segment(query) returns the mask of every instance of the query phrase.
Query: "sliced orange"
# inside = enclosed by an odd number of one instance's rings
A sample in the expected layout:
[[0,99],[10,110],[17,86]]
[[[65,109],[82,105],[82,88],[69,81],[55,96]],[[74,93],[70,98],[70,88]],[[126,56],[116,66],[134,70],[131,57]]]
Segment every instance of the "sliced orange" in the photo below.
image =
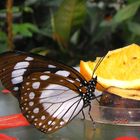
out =
[[[111,87],[112,86],[125,89],[140,89],[140,48],[138,45],[134,44],[127,46],[122,48],[111,51],[109,51],[97,69],[95,73],[96,76],[97,74],[98,79],[97,79],[99,84],[100,84],[105,88]],[[93,62],[87,62],[81,61],[80,64],[80,71],[82,75],[84,75],[87,80],[90,80],[93,72],[94,67],[95,67],[98,62],[97,61]]]
[[113,87],[109,87],[106,91],[109,93],[117,95],[122,97],[123,98],[136,100],[140,100],[140,90],[134,89],[124,89]]
[[97,63],[91,62],[93,61],[89,61],[85,62],[81,60],[80,63],[80,71],[81,73],[86,79],[88,81],[91,79],[93,70],[96,64]]

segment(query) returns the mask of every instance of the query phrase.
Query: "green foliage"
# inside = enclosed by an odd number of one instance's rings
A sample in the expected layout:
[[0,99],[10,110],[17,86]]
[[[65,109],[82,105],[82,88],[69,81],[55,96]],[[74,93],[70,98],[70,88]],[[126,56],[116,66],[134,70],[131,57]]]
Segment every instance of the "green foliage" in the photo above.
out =
[[13,32],[15,36],[18,35],[19,35],[23,37],[32,37],[33,35],[33,33],[38,32],[39,34],[39,30],[34,24],[28,23],[21,23],[19,24],[13,24]]
[[86,1],[84,0],[75,0],[67,1],[69,0],[64,0],[60,7],[56,13],[54,17],[52,22],[53,28],[53,36],[62,47],[67,47],[68,45],[69,39],[70,41],[71,34],[73,30],[79,28],[83,23],[85,18],[86,12]]
[[129,22],[128,24],[128,28],[130,32],[132,32],[133,35],[137,35],[140,36],[140,24],[138,23],[133,22]]
[[122,33],[121,32],[120,36],[124,42],[124,45],[131,44],[131,43],[135,43],[140,44],[140,42],[138,38],[140,37],[140,23],[139,16],[140,10],[139,12],[140,4],[140,0],[135,1],[129,0],[127,5],[125,5],[122,9],[118,10],[114,16],[113,16],[112,20],[108,21],[102,21],[100,25],[101,27],[108,28],[106,27],[110,28],[112,33],[114,33],[118,30],[116,29],[120,29]]
[[6,33],[0,30],[0,53],[5,52],[7,49],[7,38]]
[[123,21],[128,19],[132,17],[136,14],[137,11],[140,6],[140,1],[134,1],[134,2],[128,5],[122,9],[118,11],[116,15],[114,16],[113,21],[114,23],[118,23],[123,22]]
[[[108,50],[113,49],[124,46],[131,43],[135,43],[140,44],[140,21],[139,17],[140,11],[140,0],[128,0],[127,3],[121,4],[114,0],[109,1],[107,0],[98,1],[82,0],[25,0],[24,2],[15,0],[13,9],[14,23],[13,21],[14,44],[18,50],[30,51],[32,52],[50,56],[57,59],[67,62],[71,65],[79,63],[79,59],[93,59],[97,56],[104,55]],[[6,24],[6,9],[2,8],[4,9],[0,9],[0,53],[7,50],[7,37],[6,33],[7,29]]]

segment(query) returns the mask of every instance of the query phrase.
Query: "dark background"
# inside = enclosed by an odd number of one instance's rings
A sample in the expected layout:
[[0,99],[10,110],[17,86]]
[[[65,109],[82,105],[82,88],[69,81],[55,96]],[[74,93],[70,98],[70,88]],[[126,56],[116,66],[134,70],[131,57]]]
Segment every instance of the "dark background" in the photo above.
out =
[[[16,49],[17,50],[26,51],[48,56],[61,61],[69,65],[73,66],[78,65],[80,60],[94,60],[98,56],[102,56],[106,54],[110,50],[122,47],[128,45],[132,43],[140,44],[140,20],[139,16],[140,12],[140,0],[99,0],[49,0],[23,0],[25,1],[14,0],[12,8],[12,12],[13,20],[8,20],[6,15],[8,4],[8,0],[0,1],[0,53],[4,52],[4,51]],[[13,34],[11,43],[9,45],[10,40],[8,37],[9,32],[12,32]],[[8,30],[8,26],[12,24],[12,30],[10,31]],[[13,44],[14,48],[11,48]]]

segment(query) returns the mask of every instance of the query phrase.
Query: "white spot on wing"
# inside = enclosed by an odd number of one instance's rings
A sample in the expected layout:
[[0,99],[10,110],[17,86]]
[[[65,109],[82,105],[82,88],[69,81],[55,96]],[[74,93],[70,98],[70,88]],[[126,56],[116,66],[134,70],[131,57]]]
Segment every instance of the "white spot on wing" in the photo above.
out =
[[42,80],[46,80],[50,77],[46,75],[45,75],[41,75],[40,78]]
[[25,110],[28,110],[30,108],[26,107]]
[[38,89],[40,85],[40,82],[34,82],[32,85],[32,86],[34,89]]
[[27,88],[27,90],[30,90],[30,88]]
[[35,97],[35,94],[36,93],[32,92],[29,94],[29,98],[32,99]]
[[37,78],[32,78],[32,80],[37,80]]
[[13,89],[14,91],[18,91],[19,89],[19,87],[14,87]]
[[53,122],[51,121],[49,121],[48,124],[49,125]]
[[64,123],[66,122],[62,121],[61,120],[60,125],[64,125]]
[[21,69],[17,70],[14,70],[12,73],[12,77],[16,77],[21,76],[25,73],[26,69]]
[[56,66],[50,64],[49,66],[48,64],[48,68],[56,68]]
[[31,117],[32,119],[36,117],[32,115]]
[[30,83],[31,82],[26,82],[26,85],[29,85]]
[[29,106],[33,106],[34,104],[35,103],[31,101],[30,103],[29,101]]
[[43,124],[40,122],[39,125],[40,126]]
[[52,129],[53,128],[49,128],[48,131],[51,131]]
[[46,118],[44,114],[42,117],[41,115],[41,120],[46,120],[44,119]]
[[36,108],[32,111],[37,114],[38,112],[39,114],[39,108]]
[[44,128],[45,128],[45,125],[41,126]]
[[47,73],[45,74],[50,73],[50,71],[46,71],[43,73]]
[[64,70],[60,70],[55,73],[56,74],[57,74],[61,76],[68,77],[70,74],[70,72]]
[[38,118],[35,118],[34,121],[38,121]]
[[18,76],[20,77],[16,77],[12,79],[12,84],[18,84],[22,82],[23,82],[23,76]]
[[29,66],[29,62],[19,62],[15,65],[14,69],[18,69],[27,68]]
[[80,79],[76,78],[77,79],[75,80],[80,82]]
[[76,81],[69,79],[67,79],[69,82],[74,83]]
[[32,57],[28,57],[26,58],[25,59],[25,60],[30,61],[34,60],[34,58]]

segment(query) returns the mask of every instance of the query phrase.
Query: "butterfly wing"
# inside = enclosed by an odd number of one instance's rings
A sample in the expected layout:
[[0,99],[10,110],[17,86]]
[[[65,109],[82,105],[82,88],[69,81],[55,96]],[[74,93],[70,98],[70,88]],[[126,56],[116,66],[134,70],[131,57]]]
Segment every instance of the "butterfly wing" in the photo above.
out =
[[82,75],[74,69],[65,65],[61,63],[56,62],[51,60],[46,59],[46,57],[43,57],[38,55],[21,52],[16,51],[14,52],[7,52],[0,55],[0,78],[3,85],[15,95],[17,96],[17,95],[20,91],[19,92],[22,83],[27,76],[34,72],[43,72],[45,71],[49,73],[58,73],[59,75],[63,75],[64,78],[63,72],[64,73],[65,71],[65,77],[69,77],[71,79],[75,81],[84,82],[85,80],[83,76],[82,78]]
[[71,121],[74,117],[78,115],[81,110],[83,109],[84,103],[83,99],[80,95],[75,93],[75,92],[79,92],[78,91],[73,83],[69,82],[69,79],[66,78],[55,74],[51,74],[43,72],[36,72],[38,73],[34,73],[27,77],[27,78],[23,84],[22,87],[21,91],[20,106],[23,113],[29,122],[34,125],[34,126],[40,130],[45,133],[51,133],[61,128]]
[[20,93],[19,100],[20,106],[23,113],[30,123],[34,125],[43,132],[48,133],[53,132],[62,127],[72,120],[84,107],[84,101],[80,95],[81,91],[83,94],[86,90],[86,88],[82,88],[83,91],[79,90],[80,85],[85,84],[86,81],[79,72],[72,68],[65,65],[45,58],[37,55],[30,54],[19,52],[10,52],[0,55],[0,78],[3,85],[14,93]]

